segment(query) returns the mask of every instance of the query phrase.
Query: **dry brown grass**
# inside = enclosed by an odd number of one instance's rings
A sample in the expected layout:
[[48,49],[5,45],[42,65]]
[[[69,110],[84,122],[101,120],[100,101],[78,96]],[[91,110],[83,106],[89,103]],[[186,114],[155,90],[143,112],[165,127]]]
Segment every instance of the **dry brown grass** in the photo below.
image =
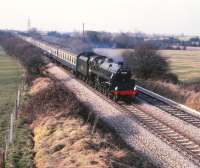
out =
[[198,111],[200,111],[200,92],[197,93],[193,92],[194,93],[190,95],[187,99],[185,103],[185,105],[186,105],[195,109]]
[[44,89],[45,89],[50,85],[52,81],[48,78],[44,78],[43,76],[43,78],[39,77],[40,78],[35,79],[32,84],[31,90],[30,91],[30,95],[34,95],[38,93]]
[[189,93],[184,90],[181,90],[181,87],[175,84],[165,82],[161,81],[152,81],[148,80],[150,81],[144,81],[139,84],[142,86],[143,86],[148,89],[152,90],[152,91],[157,93],[170,99],[174,100],[178,102],[183,103],[185,102],[187,98]]
[[140,83],[140,84],[146,88],[151,90],[159,94],[175,101],[183,104],[199,111],[200,111],[200,87],[199,82],[190,83],[186,84],[178,85],[161,81],[144,81]]
[[[73,168],[107,168],[112,167],[119,168],[132,167],[133,165],[137,167],[154,167],[149,162],[125,146],[116,135],[112,135],[109,130],[105,130],[99,127],[97,128],[95,133],[92,135],[92,119],[90,123],[85,123],[84,117],[86,118],[90,110],[77,100],[76,96],[74,95],[60,84],[46,78],[40,78],[33,82],[32,90],[30,99],[28,103],[25,107],[25,111],[23,114],[29,115],[29,121],[32,121],[31,127],[32,127],[34,134],[35,148],[34,146],[35,154],[35,162],[37,168],[66,168],[64,167]],[[41,85],[43,83],[46,85]],[[79,114],[81,114],[82,118]]]

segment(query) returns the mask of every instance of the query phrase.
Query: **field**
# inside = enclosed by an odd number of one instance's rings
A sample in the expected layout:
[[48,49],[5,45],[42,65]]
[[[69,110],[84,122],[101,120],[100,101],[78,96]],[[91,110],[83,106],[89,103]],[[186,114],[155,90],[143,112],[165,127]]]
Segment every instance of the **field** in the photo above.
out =
[[199,80],[200,78],[200,51],[187,51],[179,50],[164,50],[160,52],[163,56],[167,57],[170,62],[172,71],[173,72],[177,74],[180,80],[186,81],[195,80]]
[[[184,51],[186,50],[163,50],[159,52],[163,55],[163,56],[167,58],[170,63],[172,72],[173,72],[178,75],[179,79],[183,81],[198,80],[200,79],[200,51],[198,50],[188,51],[190,50]],[[130,51],[134,51],[130,49],[95,49],[96,52],[113,58],[117,56],[118,57],[125,51],[129,50]]]
[[0,50],[0,147],[2,147],[4,139],[5,129],[7,128],[8,124],[8,120],[10,112],[12,112],[14,104],[16,98],[16,94],[18,86],[20,82],[20,78],[22,71],[20,67],[16,62],[15,60],[14,60],[5,53],[1,47]]

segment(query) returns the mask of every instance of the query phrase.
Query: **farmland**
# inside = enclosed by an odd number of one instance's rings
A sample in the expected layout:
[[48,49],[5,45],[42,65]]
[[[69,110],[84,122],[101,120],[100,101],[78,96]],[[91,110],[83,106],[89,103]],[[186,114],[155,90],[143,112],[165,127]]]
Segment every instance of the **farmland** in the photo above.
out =
[[196,80],[200,79],[200,51],[192,51],[174,50],[164,50],[160,52],[162,53],[161,54],[166,57],[169,61],[171,65],[171,70],[178,75],[179,79],[185,81]]
[[8,125],[8,120],[10,112],[12,112],[16,96],[17,89],[20,81],[20,78],[22,71],[20,67],[16,62],[15,60],[14,60],[5,53],[1,47],[0,49],[0,148],[2,144],[3,144],[5,131]]
[[[196,80],[200,79],[200,51],[198,50],[188,51],[190,50],[163,50],[159,52],[161,53],[161,55],[167,58],[167,59],[170,63],[171,68],[172,72],[173,72],[178,75],[178,76],[181,81],[185,81]],[[96,49],[94,50],[100,54],[106,55],[112,57],[118,56],[122,55],[123,52],[129,50],[129,51],[133,51],[135,50],[127,49]]]

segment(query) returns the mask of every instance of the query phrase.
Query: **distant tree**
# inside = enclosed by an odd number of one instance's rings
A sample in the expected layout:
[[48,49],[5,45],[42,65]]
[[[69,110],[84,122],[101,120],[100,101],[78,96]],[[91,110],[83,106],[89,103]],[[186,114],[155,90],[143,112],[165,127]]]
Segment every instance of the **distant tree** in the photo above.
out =
[[98,33],[97,31],[88,31],[86,32],[87,40],[89,40],[91,42],[95,43],[99,42]]
[[46,34],[49,36],[62,37],[62,34],[61,34],[56,31],[51,31]]
[[31,36],[35,38],[40,39],[41,38],[41,34],[40,33],[36,28],[32,28],[32,29],[28,31],[27,35]]
[[134,48],[134,47],[142,42],[143,42],[144,39],[140,37],[136,37],[129,33],[119,33],[121,34],[116,34],[113,38],[113,43],[114,43],[116,48]]
[[91,31],[87,31],[86,34],[86,42],[88,42],[94,44],[98,47],[111,47],[112,45],[112,35],[111,33],[103,32]]
[[171,75],[169,65],[166,59],[160,55],[160,54],[151,44],[147,43],[143,43],[135,48],[135,51],[127,51],[123,53],[125,64],[129,66],[131,69],[135,77],[145,79],[161,79],[165,80],[169,79],[170,81],[173,80],[173,82],[177,82],[178,79],[177,79],[176,75]]

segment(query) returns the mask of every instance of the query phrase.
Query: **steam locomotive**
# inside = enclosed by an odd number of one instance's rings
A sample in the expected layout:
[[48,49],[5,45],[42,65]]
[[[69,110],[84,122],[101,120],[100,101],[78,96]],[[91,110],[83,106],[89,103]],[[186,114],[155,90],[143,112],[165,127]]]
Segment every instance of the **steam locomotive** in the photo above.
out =
[[124,66],[122,62],[116,62],[112,59],[98,54],[93,52],[84,52],[78,55],[74,54],[70,52],[48,44],[44,42],[39,41],[29,37],[20,36],[21,38],[30,43],[42,49],[49,57],[63,65],[73,71],[78,78],[80,78],[115,101],[117,101],[121,99],[130,102],[134,96],[136,96],[138,93],[135,87],[135,80],[131,78],[131,72],[129,68]]
[[131,77],[131,72],[129,68],[124,66],[122,62],[117,62],[119,63],[114,62],[113,59],[91,52],[85,52],[78,55],[77,58],[76,71],[76,75],[92,85],[98,90],[99,90],[116,101],[120,99],[123,99],[127,101],[130,101],[132,97],[136,95],[137,94],[137,90],[135,88],[135,82]]

